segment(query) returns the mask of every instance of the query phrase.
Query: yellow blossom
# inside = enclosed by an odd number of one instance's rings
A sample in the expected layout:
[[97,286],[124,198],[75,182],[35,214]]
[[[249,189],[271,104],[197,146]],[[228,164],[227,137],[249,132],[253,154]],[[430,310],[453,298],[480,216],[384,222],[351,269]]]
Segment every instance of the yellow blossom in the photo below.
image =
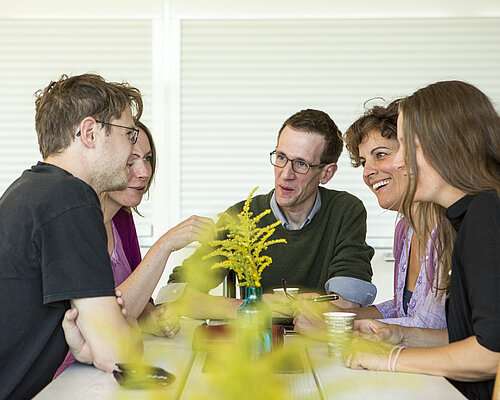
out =
[[257,227],[257,225],[263,217],[271,212],[270,208],[252,218],[253,213],[250,210],[250,204],[252,200],[252,196],[258,188],[257,186],[249,195],[244,204],[242,211],[235,217],[227,213],[219,214],[224,221],[227,221],[226,225],[217,229],[216,232],[227,232],[225,240],[213,240],[209,244],[218,248],[204,257],[204,259],[216,256],[225,256],[226,260],[214,264],[211,268],[228,268],[236,272],[240,281],[239,285],[246,286],[261,287],[260,282],[262,271],[273,262],[271,257],[259,254],[270,246],[279,243],[286,243],[286,239],[281,239],[267,240],[274,234],[276,226],[280,225],[280,221],[264,227]]

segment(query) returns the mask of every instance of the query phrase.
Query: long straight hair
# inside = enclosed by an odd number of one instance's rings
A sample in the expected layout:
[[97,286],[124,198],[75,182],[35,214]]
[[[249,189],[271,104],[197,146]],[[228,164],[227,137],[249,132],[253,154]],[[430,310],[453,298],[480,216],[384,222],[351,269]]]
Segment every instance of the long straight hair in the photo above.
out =
[[[474,195],[490,190],[496,190],[500,197],[500,118],[487,96],[471,84],[459,81],[445,81],[432,84],[401,100],[399,110],[403,117],[405,163],[408,176],[408,183],[402,200],[401,211],[413,227],[419,226],[420,230],[419,235],[430,235],[433,227],[428,224],[428,218],[423,218],[421,224],[416,224],[411,211],[419,177],[416,159],[415,137],[419,140],[424,157],[429,164],[441,177],[445,182],[467,194]],[[441,281],[439,285],[441,289],[448,289],[452,255],[456,233],[445,215],[446,209],[438,204],[430,203],[420,203],[421,209],[435,216],[437,224],[437,232],[434,243],[438,254]]]

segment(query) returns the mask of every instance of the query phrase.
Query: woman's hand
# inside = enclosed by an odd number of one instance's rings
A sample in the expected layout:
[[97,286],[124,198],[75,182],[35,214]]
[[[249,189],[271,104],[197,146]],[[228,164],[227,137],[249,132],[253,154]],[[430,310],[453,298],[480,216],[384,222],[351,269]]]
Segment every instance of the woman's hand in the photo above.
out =
[[176,251],[195,241],[199,241],[201,242],[210,240],[214,233],[215,225],[212,219],[193,215],[172,228],[159,239],[159,242],[167,243],[171,251]]
[[394,346],[384,342],[378,343],[358,337],[355,337],[343,352],[342,357],[345,365],[350,368],[355,369],[363,369],[383,371],[388,371],[388,360],[390,351]]
[[120,307],[122,313],[124,317],[127,317],[127,311],[126,313],[125,303],[123,298],[123,294],[121,290],[119,289],[115,289],[115,294],[117,303]]
[[171,338],[178,334],[181,328],[179,322],[179,316],[175,309],[173,303],[164,303],[151,309],[145,318],[141,318],[141,327],[144,332],[152,334],[156,336]]
[[384,341],[393,345],[404,344],[405,338],[404,327],[398,325],[388,324],[371,319],[354,320],[354,335],[375,342],[382,342]]

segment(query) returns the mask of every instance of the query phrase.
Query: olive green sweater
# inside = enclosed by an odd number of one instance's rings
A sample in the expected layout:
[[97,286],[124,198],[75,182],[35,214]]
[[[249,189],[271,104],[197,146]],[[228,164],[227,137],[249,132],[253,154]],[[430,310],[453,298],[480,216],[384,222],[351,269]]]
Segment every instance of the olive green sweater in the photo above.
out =
[[[366,229],[366,211],[361,201],[351,194],[320,187],[321,201],[321,208],[314,216],[309,224],[300,230],[285,230],[282,225],[278,225],[271,239],[285,238],[288,243],[272,245],[262,253],[270,256],[273,261],[263,272],[261,282],[264,292],[270,292],[275,287],[282,287],[282,278],[286,278],[288,287],[296,287],[321,293],[325,291],[325,283],[332,277],[348,277],[370,282],[372,275],[370,261],[375,251],[365,243]],[[203,256],[213,250],[210,246],[204,245],[184,261],[182,265],[175,268],[169,278],[169,282],[187,282],[196,289],[206,292],[220,284],[228,271],[224,269],[209,269],[217,260],[216,256],[202,261]],[[265,195],[254,196],[250,208],[254,216],[269,208],[273,191]],[[277,221],[272,211],[261,220],[260,225],[265,226]],[[244,200],[229,208],[227,212],[237,215],[242,209]]]

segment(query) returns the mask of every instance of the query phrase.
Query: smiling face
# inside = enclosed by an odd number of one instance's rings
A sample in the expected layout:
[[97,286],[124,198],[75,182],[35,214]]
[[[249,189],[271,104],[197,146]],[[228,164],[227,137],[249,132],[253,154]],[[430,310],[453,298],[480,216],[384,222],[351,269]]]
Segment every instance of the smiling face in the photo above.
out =
[[[293,171],[291,162],[287,162],[284,168],[274,167],[275,177],[275,198],[286,217],[288,212],[301,213],[302,211],[309,212],[313,205],[315,200],[318,187],[320,183],[326,183],[332,177],[326,178],[325,173],[329,167],[335,166],[335,164],[328,164],[328,166],[311,168],[307,174],[300,174]],[[321,135],[313,133],[308,133],[286,126],[282,131],[276,149],[277,154],[285,155],[289,160],[294,159],[298,159],[306,162],[311,165],[320,164],[321,157],[325,144],[325,140]]]
[[406,180],[399,170],[393,166],[393,161],[398,149],[398,143],[397,139],[389,139],[382,136],[379,131],[372,130],[368,132],[359,146],[358,145],[360,163],[363,167],[363,179],[365,183],[377,197],[379,205],[383,208],[398,211],[400,204],[400,200],[405,187]]
[[128,184],[126,189],[120,191],[108,192],[109,202],[114,202],[117,206],[136,207],[141,203],[143,195],[147,190],[152,173],[152,167],[151,163],[152,157],[152,152],[149,140],[145,132],[141,128],[138,139],[132,150],[128,178]]

